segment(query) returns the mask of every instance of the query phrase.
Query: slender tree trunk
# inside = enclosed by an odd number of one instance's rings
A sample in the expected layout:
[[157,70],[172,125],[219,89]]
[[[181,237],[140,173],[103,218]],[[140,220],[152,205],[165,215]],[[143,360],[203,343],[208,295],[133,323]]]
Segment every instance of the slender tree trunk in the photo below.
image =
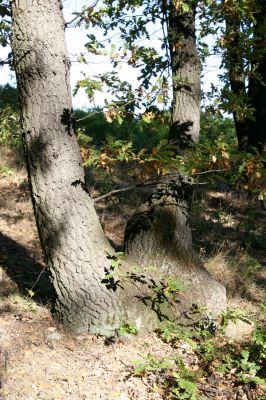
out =
[[[225,7],[226,33],[226,42],[225,65],[227,69],[232,93],[237,103],[240,99],[244,99],[246,95],[244,65],[243,44],[241,38],[241,30],[240,28],[241,20],[239,16],[239,11],[235,8],[236,6],[225,3]],[[248,140],[249,132],[248,119],[241,115],[241,111],[239,109],[233,111],[233,115],[238,143],[238,147],[240,151],[248,151]],[[231,10],[227,8],[231,6]]]
[[180,150],[193,146],[199,140],[200,124],[200,110],[201,90],[200,86],[201,72],[201,65],[197,49],[196,42],[195,24],[196,6],[194,1],[189,12],[182,12],[180,2],[171,2],[168,21],[168,33],[172,68],[173,88],[172,125],[170,129],[169,138],[170,143],[177,145]]
[[266,45],[265,47],[266,39],[266,4],[264,0],[258,0],[256,3],[256,11],[254,14],[256,21],[254,28],[254,45],[252,57],[252,73],[249,80],[249,97],[252,109],[254,107],[254,118],[249,121],[249,137],[248,146],[249,150],[255,149],[260,153],[266,150],[266,133],[265,129],[266,125]]
[[[112,265],[112,249],[103,232],[94,209],[92,200],[83,188],[84,177],[81,158],[73,127],[71,96],[69,80],[69,61],[65,44],[64,27],[60,0],[12,0],[12,46],[20,99],[24,145],[34,210],[41,243],[46,261],[57,296],[55,308],[58,317],[75,331],[87,331],[108,336],[112,335],[123,320],[151,329],[158,324],[158,309],[154,310],[153,291],[149,277],[137,276],[129,271],[132,266],[129,261],[122,266],[127,272],[124,283]],[[202,301],[212,311],[222,310],[225,305],[225,290],[220,291],[216,304],[205,302],[208,295],[213,299],[213,290],[218,284],[213,281],[204,288],[204,281],[201,268],[199,267],[200,281],[206,293]],[[175,219],[176,235],[170,238],[171,242],[187,237],[187,251],[192,250],[188,236],[181,234],[185,224],[178,225],[178,219]],[[185,271],[184,277],[188,276],[190,271],[180,258],[178,270],[174,268],[176,260],[172,260],[171,268],[173,275],[178,274],[184,264]],[[153,282],[162,275],[158,269]],[[173,253],[177,262],[179,253]],[[197,301],[197,291],[193,299]],[[127,246],[129,255],[131,246]],[[193,267],[194,274],[198,269]]]

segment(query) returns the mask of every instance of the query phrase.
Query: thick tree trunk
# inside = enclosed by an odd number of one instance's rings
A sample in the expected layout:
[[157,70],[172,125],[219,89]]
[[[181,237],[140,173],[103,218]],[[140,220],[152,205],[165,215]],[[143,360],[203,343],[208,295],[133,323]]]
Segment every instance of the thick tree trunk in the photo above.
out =
[[211,275],[205,270],[197,255],[193,252],[191,232],[189,225],[188,218],[191,188],[191,184],[185,181],[179,176],[175,174],[170,174],[169,177],[163,177],[148,200],[142,207],[140,211],[128,222],[125,235],[125,250],[131,261],[138,265],[155,271],[155,276],[166,277],[171,277],[180,281],[184,289],[184,294],[188,306],[197,303],[204,306],[214,314],[216,314],[226,307],[226,296],[224,287],[215,281]]
[[177,145],[180,150],[193,146],[199,140],[200,124],[200,110],[201,90],[200,86],[201,72],[201,65],[196,44],[195,21],[195,6],[191,6],[191,11],[185,13],[180,10],[181,2],[171,2],[168,23],[168,33],[172,67],[173,89],[172,124],[170,128],[169,139],[170,143]]
[[69,81],[69,70],[70,64],[67,53],[64,32],[64,22],[61,9],[61,2],[57,0],[17,0],[12,2],[13,25],[12,32],[12,47],[19,91],[22,115],[23,138],[26,155],[26,161],[37,225],[46,262],[50,272],[57,296],[56,311],[61,319],[78,330],[100,331],[108,334],[108,320],[112,330],[118,305],[117,297],[101,283],[104,273],[104,267],[108,265],[105,251],[112,251],[100,225],[91,200],[80,185],[73,185],[76,180],[84,181],[84,173],[79,149],[73,128],[71,91]]
[[[102,230],[93,206],[93,202],[80,183],[84,182],[82,163],[77,142],[73,128],[71,93],[69,82],[69,65],[64,34],[64,22],[61,10],[61,2],[57,0],[13,0],[12,5],[12,46],[20,98],[24,146],[35,215],[41,243],[46,261],[57,296],[55,310],[59,318],[77,332],[87,331],[108,336],[113,335],[123,320],[152,330],[158,323],[157,310],[153,310],[154,301],[148,302],[154,292],[150,284],[150,279],[130,272],[133,266],[129,262],[124,265],[126,279],[123,280],[111,264],[113,251]],[[176,221],[174,239],[188,244],[187,251],[190,251],[190,239],[183,223],[180,227]],[[174,263],[171,263],[171,273],[175,274]],[[160,270],[155,276],[160,279]],[[220,309],[224,308],[224,303],[220,303]]]
[[265,129],[266,125],[266,49],[265,44],[266,36],[266,32],[265,28],[266,24],[266,5],[265,0],[258,0],[256,4],[256,12],[255,14],[256,22],[254,26],[254,45],[252,57],[252,68],[253,72],[250,76],[249,83],[249,93],[250,105],[254,110],[254,119],[249,120],[249,138],[248,145],[249,151],[254,149],[260,153],[266,151],[266,133]]

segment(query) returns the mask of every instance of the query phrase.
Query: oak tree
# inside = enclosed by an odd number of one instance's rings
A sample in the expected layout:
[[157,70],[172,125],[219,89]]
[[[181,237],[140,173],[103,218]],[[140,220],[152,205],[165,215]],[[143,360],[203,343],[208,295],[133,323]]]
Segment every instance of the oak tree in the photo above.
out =
[[[189,185],[174,176],[157,183],[142,210],[129,224],[127,229],[125,251],[128,256],[118,271],[118,262],[111,246],[105,236],[95,211],[93,201],[86,189],[81,157],[75,134],[69,77],[70,64],[65,41],[65,22],[63,18],[61,1],[56,0],[12,0],[12,48],[19,93],[25,153],[34,210],[41,244],[46,262],[56,294],[55,311],[60,320],[77,332],[87,331],[108,336],[113,335],[115,330],[125,320],[141,327],[153,328],[168,310],[167,304],[172,314],[181,316],[178,301],[169,301],[169,277],[181,279],[184,283],[187,303],[198,301],[207,306],[210,311],[218,312],[225,307],[225,290],[207,272],[192,251],[190,227],[188,227],[186,199]],[[138,274],[134,269],[137,263],[142,272]]]

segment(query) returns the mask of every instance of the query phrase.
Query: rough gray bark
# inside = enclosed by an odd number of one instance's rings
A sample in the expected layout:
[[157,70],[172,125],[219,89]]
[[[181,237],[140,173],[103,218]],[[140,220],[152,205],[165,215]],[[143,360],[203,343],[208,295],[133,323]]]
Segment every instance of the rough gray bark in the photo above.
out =
[[178,146],[181,150],[192,146],[199,140],[200,124],[200,110],[201,90],[200,86],[201,72],[201,65],[196,44],[195,21],[196,8],[195,4],[191,6],[191,11],[184,13],[182,11],[180,2],[171,2],[168,21],[168,38],[169,42],[171,59],[173,83],[172,124],[169,135],[169,141]]
[[251,108],[254,108],[254,118],[249,120],[249,131],[248,150],[262,153],[266,151],[266,135],[265,131],[266,121],[266,51],[265,47],[266,31],[266,4],[264,0],[258,0],[256,3],[256,11],[254,14],[256,21],[254,25],[254,40],[252,56],[252,71],[255,72],[249,75],[249,83],[248,94]]
[[[241,39],[241,28],[240,30],[241,20],[238,11],[231,10],[231,12],[225,13],[227,42],[226,42],[225,65],[227,69],[231,88],[233,94],[236,98],[243,98],[246,96],[245,79],[244,67],[243,46]],[[247,118],[241,117],[239,111],[233,111],[233,115],[238,143],[238,147],[240,151],[247,151],[248,149],[249,128]]]
[[[118,276],[112,276],[113,270],[111,264],[113,251],[103,232],[94,209],[92,200],[82,187],[84,180],[81,158],[73,127],[71,96],[69,81],[69,65],[64,34],[64,22],[61,10],[61,2],[57,0],[13,0],[12,5],[12,46],[20,99],[24,147],[35,215],[41,243],[54,288],[57,296],[55,310],[59,318],[76,332],[87,331],[108,336],[112,335],[123,320],[151,329],[158,324],[158,316],[144,299],[151,296],[153,292],[147,283],[149,279],[136,276],[130,272],[132,267],[128,261],[123,267],[128,273],[124,281]],[[185,226],[176,227],[176,239]],[[174,262],[171,266],[174,275]]]
[[[224,11],[226,26],[225,65],[228,71],[229,79],[232,92],[237,102],[239,98],[246,99],[246,105],[253,110],[252,118],[248,117],[241,117],[241,110],[233,111],[236,132],[238,140],[239,150],[259,153],[263,153],[266,149],[266,136],[265,132],[266,116],[266,62],[265,39],[266,5],[264,0],[256,0],[253,5],[253,16],[254,20],[252,21],[253,31],[251,48],[245,55],[246,38],[241,30],[241,24],[243,18],[237,4],[224,2]],[[246,88],[244,63],[248,61],[244,58],[248,58],[252,71],[248,76],[248,88]]]
[[225,288],[215,280],[204,268],[197,255],[193,252],[191,232],[188,220],[191,185],[176,174],[170,174],[168,178],[163,178],[156,187],[153,193],[143,205],[141,209],[128,223],[125,235],[125,250],[131,261],[138,265],[145,267],[150,266],[155,269],[155,275],[162,277],[171,277],[179,279],[184,288],[184,294],[188,304],[197,303],[207,307],[214,314],[216,314],[226,307],[226,297]]
[[71,92],[69,80],[69,69],[70,65],[65,44],[64,27],[60,0],[17,0],[12,2],[12,47],[21,105],[24,146],[35,215],[40,238],[47,266],[48,266],[57,295],[56,308],[57,313],[64,322],[80,330],[98,331],[100,326],[106,325],[106,333],[108,333],[108,319],[111,325],[117,311],[118,303],[116,296],[101,283],[107,263],[105,251],[111,252],[110,246],[104,235],[90,198],[79,185],[74,186],[73,183],[78,180],[85,181],[81,158],[71,119],[72,107]]

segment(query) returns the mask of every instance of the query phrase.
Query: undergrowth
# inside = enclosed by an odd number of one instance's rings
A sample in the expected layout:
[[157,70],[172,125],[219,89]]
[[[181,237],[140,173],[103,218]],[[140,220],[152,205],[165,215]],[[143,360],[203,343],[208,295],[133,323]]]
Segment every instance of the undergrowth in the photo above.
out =
[[[231,342],[223,334],[223,329],[230,321],[237,322],[238,318],[245,318],[235,310],[229,310],[228,313],[224,313],[219,330],[212,329],[212,324],[198,323],[189,329],[185,329],[176,323],[166,320],[157,334],[161,340],[170,343],[173,351],[171,355],[160,357],[150,354],[139,359],[133,361],[132,374],[145,380],[151,392],[160,394],[163,399],[190,399],[197,400],[206,399],[205,394],[209,394],[216,389],[217,395],[222,395],[225,387],[225,382],[230,382],[232,392],[238,388],[242,387],[250,392],[250,399],[256,393],[257,399],[263,399],[265,394],[266,352],[266,329],[262,322],[256,320],[256,326],[250,340],[240,343]],[[186,344],[188,351],[197,356],[191,364],[178,355],[178,349]],[[210,389],[208,379],[210,375],[215,383],[215,389]]]

